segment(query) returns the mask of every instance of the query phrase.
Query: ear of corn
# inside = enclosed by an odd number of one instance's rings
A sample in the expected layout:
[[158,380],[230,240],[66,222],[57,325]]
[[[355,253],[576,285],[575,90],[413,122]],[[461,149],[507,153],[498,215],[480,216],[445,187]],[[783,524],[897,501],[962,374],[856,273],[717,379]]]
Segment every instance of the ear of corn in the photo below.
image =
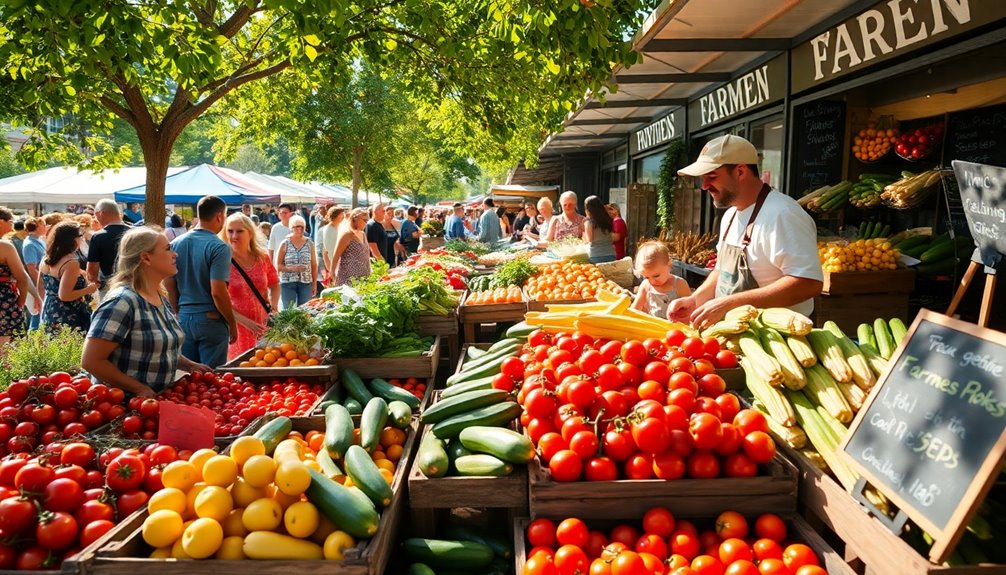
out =
[[817,404],[823,407],[834,417],[844,424],[852,420],[853,412],[837,384],[822,366],[818,365],[806,369],[807,377],[807,384],[803,391]]
[[900,318],[893,318],[888,321],[888,323],[894,346],[897,347],[903,340],[907,334],[907,328],[904,323]]
[[857,329],[857,336],[860,345],[865,344],[869,344],[876,348],[876,340],[872,325],[868,323],[860,323]]
[[595,295],[596,299],[600,302],[607,303],[611,303],[617,300],[619,296],[615,293],[611,291],[604,289],[606,290],[598,290]]
[[853,412],[856,413],[860,410],[865,402],[868,393],[861,387],[853,383],[839,383],[837,385]]
[[759,319],[766,327],[770,327],[786,335],[807,335],[813,328],[813,324],[810,319],[801,314],[786,308],[767,308],[761,312]]
[[580,304],[547,304],[545,307],[548,313],[574,313],[597,312],[605,312],[613,303],[595,302],[588,302]]
[[784,376],[778,362],[762,348],[761,344],[756,335],[750,332],[746,332],[738,336],[738,342],[742,353],[753,371],[764,381],[773,386],[782,385]]
[[804,373],[804,369],[793,354],[783,337],[775,329],[765,327],[757,330],[761,343],[768,353],[776,359],[783,373],[783,383],[786,387],[796,390],[803,388],[806,384],[806,377]]
[[798,449],[799,453],[819,469],[826,472],[828,469],[828,464],[819,452],[812,448],[806,448],[804,449]]
[[739,320],[730,320],[724,319],[707,328],[701,332],[701,337],[715,337],[738,334],[747,331],[749,327],[747,322]]
[[804,367],[809,367],[816,364],[818,361],[813,349],[807,341],[805,336],[785,336],[786,343],[799,363]]
[[887,360],[883,359],[875,347],[869,344],[860,344],[859,349],[866,359],[876,377],[880,378],[880,376],[886,368],[888,363]]
[[795,449],[799,449],[805,447],[807,443],[807,438],[805,432],[797,425],[787,427],[782,425],[773,417],[769,413],[766,407],[761,402],[756,399],[753,403],[753,407],[766,415],[766,421],[771,432],[776,436],[778,440]]
[[728,311],[724,316],[724,320],[731,321],[747,322],[758,317],[759,313],[758,309],[751,305],[743,305]]
[[866,358],[857,346],[849,339],[835,322],[829,320],[824,325],[824,329],[832,333],[836,340],[849,366],[854,383],[864,390],[868,390],[872,388],[876,382],[876,379],[871,368]]
[[808,388],[800,391],[787,390],[784,392],[792,404],[799,424],[804,430],[808,439],[815,447],[844,488],[849,490],[854,487],[858,477],[837,455],[837,449],[841,439],[835,434],[833,429],[823,420],[808,397],[804,394]]
[[750,357],[745,357],[742,361],[747,387],[754,397],[765,409],[770,418],[783,427],[790,427],[796,424],[796,417],[793,407],[779,388],[773,386],[759,376],[750,364]]
[[610,303],[608,307],[603,312],[616,315],[621,315],[630,308],[632,301],[628,295],[623,294],[614,302]]
[[831,332],[820,329],[813,329],[807,336],[808,341],[821,363],[835,381],[842,382],[848,382],[852,380],[852,372],[835,337]]
[[896,346],[886,321],[881,318],[877,318],[874,322],[874,332],[877,343],[877,348],[880,354],[885,360],[890,359]]
[[631,317],[594,314],[583,314],[576,321],[576,329],[593,337],[602,337],[610,339],[640,339],[653,338],[664,339],[669,328],[660,328],[649,323]]

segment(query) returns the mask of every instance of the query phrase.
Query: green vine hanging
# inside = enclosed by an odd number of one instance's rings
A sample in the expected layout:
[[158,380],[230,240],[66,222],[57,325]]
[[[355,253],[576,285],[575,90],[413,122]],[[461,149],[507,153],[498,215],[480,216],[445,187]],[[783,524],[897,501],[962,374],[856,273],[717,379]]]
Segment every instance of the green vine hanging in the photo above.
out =
[[675,222],[675,193],[678,176],[676,171],[685,165],[686,151],[683,139],[675,139],[670,144],[661,162],[656,188],[657,196],[657,216],[655,232],[658,236],[662,233],[668,237],[671,233]]

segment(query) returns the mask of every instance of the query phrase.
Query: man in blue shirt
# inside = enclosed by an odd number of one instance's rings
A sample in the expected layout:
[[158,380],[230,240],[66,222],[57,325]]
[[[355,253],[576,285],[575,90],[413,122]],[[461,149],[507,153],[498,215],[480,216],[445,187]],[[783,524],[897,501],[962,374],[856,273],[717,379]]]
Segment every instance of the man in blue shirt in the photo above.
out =
[[236,322],[227,288],[231,265],[231,248],[217,236],[223,227],[226,214],[226,204],[217,196],[204,196],[197,205],[198,226],[170,243],[177,256],[177,275],[164,281],[171,304],[176,311],[185,336],[182,346],[182,355],[198,363],[202,363],[214,368],[226,363],[228,344],[237,341]]
[[143,216],[140,210],[140,204],[136,203],[129,203],[126,210],[123,211],[123,219],[130,224],[137,224],[143,220]]
[[420,210],[417,207],[413,206],[408,208],[407,213],[407,217],[401,222],[400,237],[400,242],[406,249],[410,255],[418,252],[421,234],[421,230],[416,219]]
[[462,203],[455,203],[453,207],[453,215],[448,217],[445,226],[445,239],[465,239],[467,235],[467,230],[464,224],[464,209]]
[[479,219],[477,240],[483,243],[493,244],[499,241],[502,237],[502,230],[499,218],[496,213],[493,198],[486,198],[483,203],[484,211]]

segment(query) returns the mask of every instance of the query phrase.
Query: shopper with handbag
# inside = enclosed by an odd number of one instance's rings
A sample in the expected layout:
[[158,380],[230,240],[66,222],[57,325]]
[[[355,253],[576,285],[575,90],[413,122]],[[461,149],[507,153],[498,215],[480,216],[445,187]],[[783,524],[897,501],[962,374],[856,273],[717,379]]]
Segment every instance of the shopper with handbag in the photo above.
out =
[[278,308],[280,293],[278,274],[263,246],[258,229],[250,218],[239,212],[229,215],[219,236],[231,246],[232,258],[228,292],[231,298],[238,327],[238,340],[228,346],[228,361],[255,347],[259,338],[265,331],[269,315]]

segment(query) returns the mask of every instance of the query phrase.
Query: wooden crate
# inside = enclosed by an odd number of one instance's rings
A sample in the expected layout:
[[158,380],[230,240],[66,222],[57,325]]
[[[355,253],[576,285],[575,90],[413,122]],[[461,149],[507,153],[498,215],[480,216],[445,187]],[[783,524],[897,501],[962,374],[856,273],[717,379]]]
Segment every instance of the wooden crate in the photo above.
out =
[[496,304],[467,305],[467,300],[471,292],[467,292],[459,307],[460,321],[462,326],[464,343],[475,343],[478,326],[506,322],[523,322],[528,306],[526,295],[522,292],[523,301],[514,303]]
[[596,302],[596,298],[568,300],[532,300],[524,291],[524,297],[527,301],[527,311],[537,311],[542,312],[547,311],[546,306],[553,304],[578,304]]
[[375,377],[420,377],[435,380],[441,352],[441,336],[437,335],[434,340],[432,348],[419,357],[411,357],[343,358],[333,358],[334,364],[340,369],[353,369],[361,378],[368,379]]
[[[435,385],[435,381],[431,379],[424,379],[426,383],[426,388],[419,407],[418,410],[412,410],[416,413],[420,413],[429,405],[432,400],[433,392]],[[311,412],[312,415],[323,415],[324,411],[321,407],[321,397]],[[360,415],[353,415],[354,421],[358,422]],[[394,376],[390,376],[383,379],[392,379]],[[344,397],[349,394],[343,393]]]
[[[804,543],[813,549],[817,555],[822,565],[830,575],[856,575],[856,573],[837,551],[836,552],[801,516],[782,514],[787,520],[789,530],[788,535],[790,541]],[[513,529],[514,543],[513,549],[516,569],[515,573],[520,574],[523,569],[529,549],[525,540],[525,533],[531,520],[527,517],[515,520]],[[588,526],[592,529],[599,527],[613,527],[617,522],[613,520],[609,520],[598,526],[595,522],[588,522]],[[558,521],[571,517],[580,517],[576,515],[568,516],[554,516],[549,518]],[[642,513],[635,519],[627,523],[637,524],[641,521]],[[705,517],[709,518],[709,511],[716,511],[712,508],[706,512]],[[668,507],[673,513],[678,514],[673,507]],[[899,572],[893,571],[888,574],[892,575]]]
[[252,348],[220,367],[218,371],[228,371],[239,377],[246,378],[252,377],[261,378],[288,377],[292,376],[299,377],[326,377],[335,378],[335,367],[328,357],[324,358],[321,364],[315,366],[255,367],[238,367],[240,363],[247,360],[254,355],[257,348]]
[[777,446],[797,466],[799,479],[799,501],[808,521],[814,524],[820,524],[836,534],[845,544],[845,555],[847,560],[857,560],[864,563],[866,575],[1006,575],[1006,565],[980,565],[947,567],[933,564],[902,539],[895,535],[876,519],[867,514],[866,510],[835,480],[798,453],[781,442],[777,442]]
[[872,323],[877,317],[890,318],[897,317],[907,322],[909,309],[909,293],[858,294],[854,295],[833,295],[825,294],[815,297],[814,304],[814,317],[816,325],[823,325],[827,320],[835,321],[844,332],[852,338],[855,334],[860,323]]
[[[148,558],[152,549],[142,539],[141,526],[148,513],[145,508],[130,517],[131,522],[122,524],[108,533],[109,537],[91,559],[85,571],[89,575],[133,575],[140,572],[155,575],[187,575],[193,572],[205,571],[220,575],[246,575],[250,572],[281,574],[307,571],[324,575],[383,575],[393,549],[404,504],[406,474],[413,455],[419,421],[414,419],[409,429],[401,460],[396,470],[392,485],[394,496],[391,504],[382,511],[377,534],[371,539],[359,542],[356,547],[346,550],[344,561],[230,561],[208,560],[202,561]],[[324,430],[324,417],[292,418],[295,430],[304,433],[310,430]]]
[[555,482],[537,457],[528,465],[530,517],[579,517],[584,519],[641,516],[654,505],[664,505],[683,517],[707,517],[711,509],[734,510],[746,515],[754,515],[767,512],[782,514],[795,512],[797,500],[797,469],[778,453],[773,460],[761,467],[762,475],[750,478],[689,479],[669,480],[635,480]]
[[891,293],[908,293],[913,291],[915,282],[915,270],[907,268],[891,270],[867,271],[855,272],[824,272],[824,282],[822,293],[834,295]]
[[459,310],[455,308],[446,316],[436,315],[419,315],[416,320],[416,332],[423,336],[442,336],[446,340],[448,361],[452,364],[456,361],[460,346]]

